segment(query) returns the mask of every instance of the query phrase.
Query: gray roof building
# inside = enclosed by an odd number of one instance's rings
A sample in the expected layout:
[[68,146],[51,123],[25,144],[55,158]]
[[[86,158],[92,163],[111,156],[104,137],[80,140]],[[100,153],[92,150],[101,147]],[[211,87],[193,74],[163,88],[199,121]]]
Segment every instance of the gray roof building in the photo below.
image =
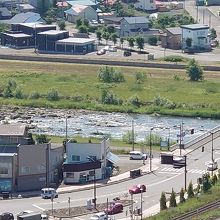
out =
[[149,23],[149,19],[143,16],[139,17],[124,17],[124,18],[127,22],[129,24],[144,23]]
[[32,12],[28,12],[24,13],[20,13],[16,15],[9,20],[9,23],[30,23],[37,22],[41,22],[45,21],[41,18],[40,14]]
[[10,11],[5,7],[1,7],[0,10],[0,19],[7,19],[11,18],[12,15]]
[[208,25],[198,24],[191,24],[189,25],[181,25],[181,28],[193,30],[208,29],[209,29],[209,26]]
[[0,124],[0,136],[9,136],[7,135],[14,136],[24,136],[26,133],[27,129],[25,125],[23,124]]

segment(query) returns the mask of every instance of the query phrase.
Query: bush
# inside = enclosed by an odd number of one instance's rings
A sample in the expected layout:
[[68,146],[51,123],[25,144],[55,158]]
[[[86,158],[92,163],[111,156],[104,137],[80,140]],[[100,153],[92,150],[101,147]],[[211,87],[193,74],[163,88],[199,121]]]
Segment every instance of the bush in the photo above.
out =
[[101,100],[102,104],[108,104],[115,105],[122,104],[122,100],[121,100],[111,91],[103,90],[102,93]]
[[48,91],[47,96],[47,100],[52,101],[58,101],[59,99],[59,95],[57,90],[53,89],[52,89]]
[[162,211],[167,209],[166,200],[166,196],[164,192],[161,193],[160,202],[160,210]]
[[22,90],[19,88],[17,90],[16,88],[15,95],[14,94],[15,98],[19,99],[23,99],[24,97]]
[[208,192],[211,187],[210,178],[209,173],[208,175],[207,173],[203,175],[202,178],[202,188],[204,193]]
[[165,107],[170,109],[174,109],[176,108],[176,104],[171,101],[168,99],[158,96],[155,96],[153,101],[154,105],[159,106]]
[[141,72],[137,72],[135,76],[136,82],[137,83],[139,84],[144,83],[144,82],[146,78],[146,74]]
[[32,92],[29,97],[31,99],[39,99],[40,98],[40,94],[37,92]]
[[150,36],[148,40],[148,44],[153,45],[153,46],[157,45],[157,42],[158,40],[156,36]]
[[173,188],[171,194],[170,199],[170,203],[169,207],[177,207],[176,198],[176,196],[174,191]]
[[49,143],[50,139],[48,138],[47,137],[47,136],[43,134],[38,134],[40,135],[36,135],[36,140],[38,144]]
[[125,142],[127,144],[132,144],[134,140],[134,144],[136,139],[135,134],[133,138],[133,132],[131,131],[129,131],[125,134],[124,134],[122,138],[123,142]]
[[137,107],[140,107],[141,103],[141,102],[138,96],[136,95],[132,96],[129,100],[129,102],[133,105]]
[[190,182],[187,190],[188,198],[193,198],[194,196],[193,186],[192,182]]
[[174,63],[179,62],[185,62],[189,60],[189,59],[186,58],[181,56],[176,55],[172,55],[170,56],[166,56],[163,60],[167,62],[176,62]]
[[185,201],[185,197],[184,196],[185,192],[183,188],[181,188],[180,195],[180,203],[184,203]]

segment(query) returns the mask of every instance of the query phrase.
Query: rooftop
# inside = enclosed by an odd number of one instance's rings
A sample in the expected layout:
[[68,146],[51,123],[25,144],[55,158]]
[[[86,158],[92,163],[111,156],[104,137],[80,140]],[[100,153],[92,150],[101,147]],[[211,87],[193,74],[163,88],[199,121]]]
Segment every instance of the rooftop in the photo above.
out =
[[166,28],[167,31],[174,35],[181,35],[181,28],[179,27],[173,27],[171,28]]
[[58,40],[57,43],[64,43],[79,44],[86,44],[95,42],[95,39],[81,38],[77,38],[69,37],[69,38]]
[[14,136],[21,136],[25,135],[26,127],[26,125],[24,124],[0,124],[0,136],[9,136],[7,135]]
[[129,24],[142,23],[149,23],[149,22],[148,18],[142,16],[140,17],[124,17],[124,18]]
[[189,29],[194,30],[205,29],[209,29],[209,26],[208,25],[198,24],[192,24],[188,25],[181,25],[181,28]]
[[64,33],[68,33],[68,31],[62,30],[47,30],[49,31],[44,31],[37,34],[42,35],[55,35]]
[[72,6],[75,5],[84,5],[91,6],[95,6],[96,4],[94,1],[90,0],[76,0],[74,1],[67,1],[68,4]]
[[[5,35],[16,38],[21,38],[32,37],[32,36],[27,34],[21,33],[13,33],[15,34],[11,33],[4,33]],[[1,132],[1,127],[0,129],[0,134]]]
[[36,26],[36,28],[47,27],[56,27],[56,25],[50,25],[44,24],[40,22],[31,22],[27,23],[22,23],[18,24],[23,26],[35,28]]

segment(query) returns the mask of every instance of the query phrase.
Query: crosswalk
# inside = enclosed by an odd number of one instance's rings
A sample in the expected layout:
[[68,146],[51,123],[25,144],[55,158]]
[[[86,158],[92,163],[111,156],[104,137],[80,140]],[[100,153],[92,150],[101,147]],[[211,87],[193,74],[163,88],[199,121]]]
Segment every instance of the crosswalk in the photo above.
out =
[[[185,172],[185,168],[177,169],[170,167],[164,167],[166,168],[161,168],[161,169],[157,171],[160,173],[169,173],[173,174],[171,173],[178,174],[183,173]],[[187,169],[187,173],[201,174],[201,175],[206,173],[208,171],[203,170],[193,169]]]

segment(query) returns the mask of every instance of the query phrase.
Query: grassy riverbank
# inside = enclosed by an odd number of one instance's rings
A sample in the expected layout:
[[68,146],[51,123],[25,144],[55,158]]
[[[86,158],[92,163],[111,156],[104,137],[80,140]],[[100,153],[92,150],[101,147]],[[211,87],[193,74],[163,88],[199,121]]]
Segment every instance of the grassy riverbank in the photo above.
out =
[[[6,98],[0,97],[0,104],[6,104],[39,107],[88,109],[92,110],[128,112],[141,113],[157,113],[167,115],[205,117],[220,118],[220,101],[219,97],[220,89],[220,82],[219,73],[215,72],[205,72],[204,78],[204,82],[193,82],[189,81],[184,70],[153,69],[129,67],[117,67],[116,69],[121,71],[125,77],[125,82],[121,83],[103,83],[98,80],[97,75],[100,66],[96,65],[83,65],[73,64],[51,63],[13,61],[12,61],[0,61],[1,68],[0,71],[0,86],[2,94],[8,79],[13,79],[22,93],[23,98]],[[103,89],[110,91],[122,101],[122,104],[114,105],[101,104],[101,96]],[[57,101],[47,101],[47,94],[50,89],[54,89],[58,92],[60,99]],[[137,83],[135,77],[137,72],[141,72],[146,75],[143,83]],[[34,93],[39,93],[39,98],[33,98]]]

